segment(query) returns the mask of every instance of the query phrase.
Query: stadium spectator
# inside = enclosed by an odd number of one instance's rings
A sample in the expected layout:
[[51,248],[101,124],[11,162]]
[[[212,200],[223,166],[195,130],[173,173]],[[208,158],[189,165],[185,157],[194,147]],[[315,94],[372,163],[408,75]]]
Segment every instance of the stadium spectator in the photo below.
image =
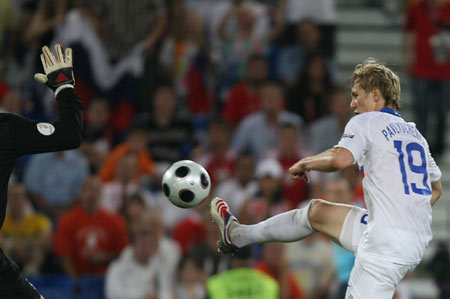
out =
[[332,67],[332,61],[331,57],[327,56],[324,49],[320,43],[321,39],[321,32],[317,25],[312,21],[307,19],[299,22],[295,29],[295,38],[296,36],[295,44],[282,47],[279,56],[276,67],[277,76],[282,82],[288,86],[293,86],[298,78],[303,72],[309,57],[317,55],[324,57],[327,63],[327,67],[330,71]]
[[114,131],[107,125],[110,117],[110,108],[108,103],[105,99],[99,98],[95,98],[90,101],[86,111],[85,122],[83,128],[83,140],[80,149],[88,159],[91,173],[97,173],[107,156],[112,146],[114,139]]
[[[354,263],[355,258],[354,254],[344,249],[339,245],[333,242],[332,244],[336,279],[338,286],[334,294],[329,296],[333,299],[338,299],[345,298],[348,282]],[[353,194],[350,184],[343,178],[337,178],[327,183],[325,187],[325,198],[332,202],[346,204],[352,204]]]
[[[421,0],[408,3],[405,21],[404,47],[405,51],[406,67],[413,79],[412,86],[413,97],[417,127],[424,136],[429,140],[431,152],[438,156],[442,154],[446,143],[446,133],[449,101],[450,97],[450,42],[448,36],[450,28],[450,3],[446,1],[435,1]],[[438,121],[432,130],[430,129],[429,118],[430,111]]]
[[319,153],[337,144],[343,133],[345,126],[352,114],[349,104],[350,98],[347,90],[338,88],[331,93],[328,101],[330,105],[330,114],[320,118],[311,123],[309,130],[309,141],[308,143],[313,154]]
[[219,26],[219,35],[224,43],[222,48],[223,52],[222,66],[221,66],[225,88],[239,81],[244,79],[245,71],[250,57],[255,54],[263,55],[267,52],[269,43],[280,33],[283,25],[283,20],[282,13],[278,10],[270,11],[266,8],[265,13],[271,12],[272,21],[270,26],[264,30],[257,30],[257,15],[251,3],[244,2],[230,7],[230,8],[223,18]]
[[102,193],[102,198],[101,203],[102,207],[111,212],[119,213],[125,216],[125,208],[130,198],[136,195],[143,199],[146,207],[150,207],[152,203],[150,192],[141,187],[137,182],[133,180],[137,169],[138,155],[132,151],[119,158],[117,165],[117,171],[116,169],[117,176],[115,180],[103,184]]
[[294,86],[288,90],[288,102],[287,106],[290,111],[294,112],[302,117],[306,124],[309,124],[315,120],[327,114],[329,105],[328,101],[330,92],[332,91],[333,85],[331,75],[327,67],[325,59],[318,55],[309,57],[305,64],[305,68],[298,78]]
[[298,23],[304,20],[310,20],[317,24],[321,32],[322,39],[320,40],[321,48],[326,51],[327,56],[334,56],[335,48],[336,15],[336,0],[287,0],[285,14],[287,25],[288,23],[286,32],[288,33],[295,31],[295,28]]
[[32,44],[37,43],[37,48],[42,48],[40,46],[49,44],[54,36],[56,26],[60,24],[64,21],[66,12],[69,7],[69,1],[65,0],[54,3],[50,0],[39,1],[38,7],[35,12],[31,19],[31,22],[24,34],[24,40],[28,43]]
[[165,227],[160,214],[156,211],[151,211],[143,213],[141,221],[144,227],[152,227],[158,239],[158,257],[161,261],[160,264],[164,266],[164,272],[167,277],[167,280],[172,286],[176,279],[177,266],[180,260],[181,252],[180,248],[176,242],[172,238],[168,237],[168,233],[166,227]]
[[173,1],[178,3],[180,7],[173,13],[175,16],[171,26],[170,35],[163,41],[159,56],[159,62],[174,83],[177,94],[184,101],[189,112],[193,114],[207,114],[211,111],[213,104],[211,91],[209,87],[210,83],[209,56],[208,46],[206,42],[205,29],[202,19],[195,11],[186,9],[181,3],[183,1]]
[[[182,221],[190,217],[192,213],[191,209],[174,208],[173,204],[169,201],[162,191],[163,190],[160,190],[151,194],[153,195],[151,207],[160,213],[164,224],[170,232]],[[202,228],[199,230],[203,230]]]
[[302,119],[297,115],[291,112],[284,111],[284,99],[281,87],[272,83],[264,85],[261,89],[262,108],[261,111],[253,113],[244,118],[236,129],[232,141],[232,149],[238,154],[244,152],[250,152],[255,158],[257,162],[261,159],[266,151],[274,147],[277,143],[280,124],[291,123],[299,129],[302,125]]
[[103,183],[101,204],[103,208],[111,212],[119,213],[124,216],[124,209],[127,204],[127,201],[135,194],[139,194],[142,198],[147,207],[151,205],[151,196],[149,192],[140,186],[137,182],[133,180],[137,170],[138,156],[135,152],[129,152],[120,158],[117,164],[116,177],[114,181]]
[[105,26],[104,38],[106,47],[112,60],[117,60],[125,55],[139,42],[144,41],[145,49],[151,49],[161,38],[167,27],[168,18],[165,1],[159,0],[138,0],[131,6],[120,0],[94,0],[92,4],[97,6],[101,9],[101,13]]
[[255,174],[259,183],[259,190],[255,197],[245,200],[242,205],[240,213],[241,217],[241,223],[248,224],[253,224],[264,220],[267,218],[286,211],[288,210],[288,205],[282,197],[281,190],[281,182],[283,175],[283,171],[282,167],[276,159],[265,159],[257,164]]
[[305,19],[311,19],[322,24],[331,24],[335,22],[336,16],[335,7],[336,5],[335,0],[317,0],[319,1],[311,0],[287,0],[286,17],[288,23],[297,23]]
[[258,190],[258,184],[254,179],[254,161],[251,155],[243,153],[237,156],[234,163],[234,175],[217,186],[214,192],[216,195],[222,198],[226,198],[231,210],[235,215],[239,215],[243,202],[247,199],[255,197]]
[[61,216],[55,232],[54,252],[60,257],[64,272],[72,277],[76,283],[81,275],[99,275],[104,274],[109,263],[119,256],[120,252],[127,244],[128,240],[128,236],[124,220],[120,215],[107,212],[100,207],[101,183],[98,177],[91,176],[86,178],[83,184],[81,195],[80,205],[71,209]]
[[207,149],[196,159],[198,163],[205,167],[210,176],[212,186],[215,186],[221,182],[231,177],[233,173],[233,168],[234,156],[229,147],[229,143],[231,136],[232,130],[228,123],[221,120],[214,120],[208,125],[207,136],[208,144],[206,145]]
[[244,247],[231,257],[231,269],[227,271],[218,274],[208,279],[206,285],[208,298],[213,299],[227,298],[232,299],[242,298],[242,294],[246,294],[246,299],[271,299],[280,298],[279,286],[276,280],[258,270],[252,268],[252,255],[250,247]]
[[204,287],[206,276],[199,261],[195,258],[188,255],[181,260],[179,265],[177,285],[174,288],[173,294],[173,298],[180,299],[190,299],[205,298],[206,293]]
[[144,114],[139,117],[146,125],[146,129],[149,135],[148,149],[158,168],[162,173],[172,163],[188,156],[194,144],[193,130],[191,124],[183,118],[177,115],[177,98],[172,88],[165,86],[160,86],[153,96],[152,101],[152,112],[149,114]]
[[296,242],[285,244],[286,256],[287,263],[291,266],[292,271],[296,274],[297,278],[303,289],[307,298],[324,298],[328,293],[334,277],[333,254],[330,242],[321,236],[317,234],[302,240],[302,242]]
[[125,141],[114,148],[105,161],[98,173],[99,176],[103,182],[110,182],[118,179],[117,175],[118,164],[121,158],[121,157],[134,152],[137,156],[137,166],[133,178],[134,181],[138,183],[146,176],[150,176],[154,174],[154,163],[147,149],[148,133],[144,127],[136,125],[130,129],[129,135]]
[[9,56],[10,53],[7,53],[11,50],[13,38],[13,34],[17,25],[16,15],[13,8],[13,1],[9,0],[5,0],[0,3],[0,40],[4,43],[0,49],[0,61],[5,57]]
[[132,234],[132,243],[122,251],[120,257],[109,266],[106,275],[105,293],[107,299],[157,298],[165,299],[171,298],[172,286],[176,268],[179,258],[179,254],[176,247],[173,246],[172,242],[166,239],[162,236],[161,223],[157,216],[153,213],[145,213],[138,222],[138,225]]
[[196,260],[205,275],[209,277],[211,276],[229,269],[230,265],[230,260],[229,256],[221,254],[217,252],[217,238],[220,233],[215,226],[209,219],[205,219],[204,223],[206,230],[206,237],[204,241],[192,247],[188,252],[186,256],[190,257]]
[[365,208],[364,193],[362,184],[362,180],[364,177],[364,170],[359,168],[357,165],[355,165],[342,170],[340,174],[350,185],[353,195],[352,204],[360,207]]
[[224,5],[222,4],[228,4],[229,0],[183,0],[186,4],[186,6],[193,10],[201,12],[204,17],[207,18],[209,13],[215,9],[219,6],[221,9]]
[[183,255],[189,252],[188,251],[200,244],[205,242],[207,238],[207,224],[210,220],[208,218],[208,201],[210,200],[206,199],[203,204],[196,207],[189,213],[183,218],[177,222],[173,229],[172,234],[173,239],[177,242],[181,249]]
[[0,112],[5,113],[9,113],[7,112],[18,114],[25,113],[25,102],[23,94],[20,90],[16,89],[11,89],[7,82],[0,78]]
[[71,151],[67,151],[41,154],[33,156],[28,163],[24,175],[24,184],[30,197],[31,201],[38,211],[41,211],[56,220],[63,212],[71,208],[77,201],[77,196],[79,195],[82,183],[85,177],[89,174],[88,163],[87,159],[76,149]]
[[[160,42],[167,28],[169,19],[167,8],[167,1],[161,0],[139,0],[133,1],[133,6],[121,0],[97,0],[86,2],[100,7],[100,15],[96,17],[104,22],[103,35],[102,35],[107,53],[106,57],[110,57],[111,61],[116,61],[119,63],[123,61],[130,61],[133,65],[133,72],[126,76],[120,84],[118,101],[122,98],[128,99],[124,104],[131,113],[131,108],[138,109],[142,103],[142,99],[146,99],[154,90],[158,85],[158,78],[155,74],[155,70]],[[116,110],[117,116],[121,116],[123,107],[118,106]],[[110,94],[114,97],[114,92]],[[126,126],[121,127],[126,129]]]
[[126,222],[129,234],[133,231],[139,226],[139,222],[143,214],[147,212],[148,208],[142,196],[138,193],[134,193],[129,197],[127,201],[124,202],[123,209],[123,216]]
[[117,163],[116,176],[115,180],[103,184],[102,191],[102,198],[101,203],[102,207],[109,211],[118,213],[123,211],[122,209],[127,199],[136,189],[138,185],[136,183],[133,179],[137,170],[138,156],[135,152],[128,152],[119,158]]
[[22,270],[25,276],[39,274],[44,261],[52,246],[52,236],[50,219],[44,215],[34,212],[28,199],[24,187],[18,184],[13,184],[9,186],[8,199],[8,209],[5,220],[0,233],[0,241],[5,254],[14,260]]
[[249,59],[248,65],[246,71],[246,79],[244,82],[236,84],[230,91],[228,96],[224,103],[222,110],[222,117],[234,126],[238,125],[240,121],[248,115],[259,110],[261,106],[261,97],[259,91],[260,87],[268,80],[269,74],[268,64],[266,58],[261,55],[252,55]]
[[280,289],[280,298],[293,299],[297,299],[306,298],[303,293],[301,286],[298,282],[294,273],[290,270],[285,258],[284,249],[284,243],[276,243],[274,242],[265,244],[263,250],[262,260],[255,265],[255,268],[269,275],[278,281]]
[[64,0],[56,2],[49,0],[38,1],[35,9],[32,14],[28,25],[23,33],[23,41],[28,46],[31,51],[38,50],[33,53],[35,63],[34,68],[37,69],[40,67],[40,50],[42,46],[50,44],[56,35],[57,27],[63,23],[65,19],[67,11],[70,7],[70,4],[68,0]]
[[107,98],[112,109],[113,116],[109,122],[116,130],[121,131],[126,129],[134,113],[138,99],[139,81],[143,74],[145,63],[145,42],[138,43],[123,57],[111,58],[108,47],[105,43],[105,39],[106,19],[104,7],[97,1],[79,1],[79,8],[70,10],[63,24],[59,26],[55,40],[71,46],[76,54],[74,67],[77,69],[76,76],[77,83],[76,88],[86,105],[93,97],[103,97]]
[[300,146],[301,142],[301,137],[298,128],[291,124],[288,123],[281,126],[278,145],[275,149],[268,151],[265,157],[274,159],[278,161],[282,167],[283,171],[283,174],[281,182],[281,195],[283,199],[287,201],[288,207],[290,209],[294,209],[302,202],[307,199],[308,193],[308,186],[306,182],[292,180],[289,174],[288,169],[297,161],[306,155],[307,149]]
[[22,101],[22,94],[17,90],[9,90],[2,96],[0,96],[0,112],[4,112],[2,113],[8,112],[18,114],[22,113],[23,108]]

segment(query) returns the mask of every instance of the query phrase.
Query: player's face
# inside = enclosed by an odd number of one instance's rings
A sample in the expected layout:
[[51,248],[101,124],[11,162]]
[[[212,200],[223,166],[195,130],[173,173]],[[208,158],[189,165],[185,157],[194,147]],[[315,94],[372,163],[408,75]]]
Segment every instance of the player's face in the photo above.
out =
[[366,93],[360,86],[359,83],[355,82],[353,86],[351,91],[352,99],[350,106],[352,110],[353,110],[355,114],[359,114],[372,111],[376,111],[379,110],[377,106],[377,102],[375,101],[374,94],[373,92]]

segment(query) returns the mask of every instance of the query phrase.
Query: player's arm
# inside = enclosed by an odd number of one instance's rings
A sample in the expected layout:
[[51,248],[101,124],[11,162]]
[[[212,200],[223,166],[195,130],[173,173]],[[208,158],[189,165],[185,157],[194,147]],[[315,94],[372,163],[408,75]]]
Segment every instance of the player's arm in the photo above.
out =
[[436,180],[438,181],[431,182],[432,192],[431,202],[431,206],[433,206],[441,196],[442,194],[443,189],[442,188],[441,180]]
[[41,54],[41,58],[45,74],[36,74],[35,78],[38,82],[48,85],[55,93],[56,99],[58,103],[58,119],[50,124],[46,123],[37,123],[33,121],[17,115],[11,115],[8,122],[9,132],[14,144],[14,149],[17,156],[28,154],[45,152],[66,150],[78,147],[81,143],[82,127],[82,104],[77,97],[74,90],[74,82],[72,70],[72,53],[70,48],[66,49],[65,58],[60,44],[55,46],[56,58],[47,47],[43,47],[43,54]]
[[293,165],[289,170],[292,178],[295,179],[303,179],[308,182],[307,171],[314,170],[325,172],[332,172],[352,165],[355,161],[359,161],[361,157],[368,147],[368,140],[365,134],[367,131],[367,118],[360,116],[358,116],[351,119],[347,124],[341,139],[338,144],[333,148],[311,157],[304,158]]
[[289,170],[290,173],[293,179],[303,179],[308,182],[309,179],[306,172],[313,170],[325,172],[333,172],[338,170],[349,166],[353,164],[354,160],[353,154],[347,149],[342,147],[335,147],[313,156],[302,159],[293,165]]

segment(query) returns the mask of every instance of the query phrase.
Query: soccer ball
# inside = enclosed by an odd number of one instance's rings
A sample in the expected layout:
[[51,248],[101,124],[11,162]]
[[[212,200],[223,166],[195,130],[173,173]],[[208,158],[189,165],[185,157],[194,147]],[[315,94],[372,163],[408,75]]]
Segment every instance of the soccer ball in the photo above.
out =
[[199,164],[189,160],[183,160],[174,163],[167,169],[163,176],[162,183],[163,192],[169,201],[176,206],[183,208],[192,208],[202,203],[206,198],[209,195],[211,184],[210,178],[208,172]]

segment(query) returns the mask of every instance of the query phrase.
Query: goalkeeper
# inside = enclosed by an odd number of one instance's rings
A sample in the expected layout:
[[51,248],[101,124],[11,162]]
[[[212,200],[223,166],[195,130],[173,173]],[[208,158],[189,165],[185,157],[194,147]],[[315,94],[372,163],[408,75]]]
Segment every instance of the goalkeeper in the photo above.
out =
[[[80,145],[82,132],[82,104],[77,97],[74,91],[74,79],[72,69],[72,50],[67,48],[64,56],[62,47],[58,43],[55,47],[55,55],[53,55],[47,46],[42,48],[41,59],[45,74],[35,74],[35,79],[40,83],[45,84],[55,92],[55,96],[59,106],[58,110],[59,118],[53,123],[38,123],[15,114],[5,113],[0,113],[0,228],[4,221],[6,211],[8,182],[15,160],[22,155],[65,150],[76,148]],[[18,267],[5,256],[4,252],[0,248],[0,297],[12,299],[34,299],[43,298],[33,286],[22,276]]]

